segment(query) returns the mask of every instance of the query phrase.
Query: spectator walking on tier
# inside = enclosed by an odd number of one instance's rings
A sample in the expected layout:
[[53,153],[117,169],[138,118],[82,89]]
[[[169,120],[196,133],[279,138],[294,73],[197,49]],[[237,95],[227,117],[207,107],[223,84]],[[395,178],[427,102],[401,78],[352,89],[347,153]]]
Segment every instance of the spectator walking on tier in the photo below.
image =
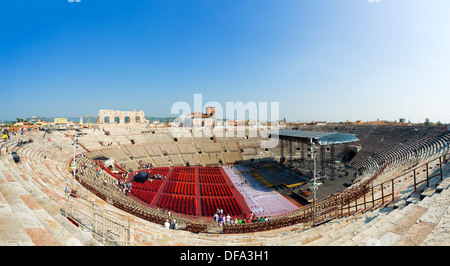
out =
[[68,197],[70,193],[71,190],[70,189],[68,186],[69,185],[66,185],[65,189],[64,193],[65,191],[65,196]]

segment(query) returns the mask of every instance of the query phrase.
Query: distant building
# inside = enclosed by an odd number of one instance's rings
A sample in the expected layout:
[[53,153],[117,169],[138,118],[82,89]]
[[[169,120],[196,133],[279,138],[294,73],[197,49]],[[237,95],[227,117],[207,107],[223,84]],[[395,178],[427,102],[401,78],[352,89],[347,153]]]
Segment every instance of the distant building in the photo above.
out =
[[37,121],[36,124],[37,127],[48,127],[49,125],[49,123],[44,121]]
[[392,124],[392,123],[386,120],[381,120],[377,119],[376,121],[368,121],[367,124],[378,125],[388,125]]
[[67,118],[55,118],[54,121],[54,125],[55,123],[54,128],[57,130],[67,130],[68,124]]
[[211,106],[207,107],[206,108],[206,113],[199,112],[195,112],[191,113],[186,116],[181,118],[180,125],[180,126],[185,127],[213,127],[216,125],[215,114],[215,107]]
[[325,121],[312,121],[311,120],[310,125],[319,125],[320,126],[325,125],[328,123]]

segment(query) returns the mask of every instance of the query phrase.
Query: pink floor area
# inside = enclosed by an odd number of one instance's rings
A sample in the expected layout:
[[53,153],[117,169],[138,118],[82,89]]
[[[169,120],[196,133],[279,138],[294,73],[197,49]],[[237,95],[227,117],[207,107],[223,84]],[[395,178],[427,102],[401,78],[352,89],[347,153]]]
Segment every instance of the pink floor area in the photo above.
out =
[[258,216],[276,216],[297,209],[299,206],[280,194],[272,188],[266,188],[263,184],[251,177],[249,173],[249,169],[244,166],[225,166],[223,168],[234,185],[234,186],[244,198],[251,211]]

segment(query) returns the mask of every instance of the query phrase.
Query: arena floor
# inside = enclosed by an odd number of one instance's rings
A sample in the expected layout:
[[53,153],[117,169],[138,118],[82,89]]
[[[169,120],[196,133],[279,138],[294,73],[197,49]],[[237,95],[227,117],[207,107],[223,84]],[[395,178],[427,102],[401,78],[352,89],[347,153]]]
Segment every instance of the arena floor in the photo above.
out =
[[299,185],[303,183],[305,183],[308,178],[307,176],[303,176],[301,177],[297,175],[292,174],[275,166],[268,166],[270,167],[265,167],[258,169],[255,170],[254,173],[259,175],[273,186],[284,185],[288,187]]
[[[273,165],[267,165],[267,166],[256,169],[252,172],[254,177],[268,187],[276,187],[287,199],[299,201],[297,197],[293,197],[293,193],[300,195],[305,201],[312,201],[312,193],[309,197],[305,195],[300,191],[304,190],[308,190],[312,182],[312,178],[306,175],[300,176],[289,172],[288,168],[285,170]],[[318,178],[319,188],[317,191],[317,200],[323,199],[330,195],[341,192],[346,188],[345,184],[350,184],[352,181],[352,176],[350,173],[348,176],[336,177],[334,179],[326,178]],[[302,201],[301,204],[306,203]]]

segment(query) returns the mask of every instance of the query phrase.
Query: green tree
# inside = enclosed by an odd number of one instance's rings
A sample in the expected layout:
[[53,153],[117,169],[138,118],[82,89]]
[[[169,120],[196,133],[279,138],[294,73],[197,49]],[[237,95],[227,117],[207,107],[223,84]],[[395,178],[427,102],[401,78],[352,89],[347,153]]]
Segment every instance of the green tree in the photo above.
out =
[[431,125],[430,120],[429,118],[426,118],[424,124],[426,126],[430,126]]

